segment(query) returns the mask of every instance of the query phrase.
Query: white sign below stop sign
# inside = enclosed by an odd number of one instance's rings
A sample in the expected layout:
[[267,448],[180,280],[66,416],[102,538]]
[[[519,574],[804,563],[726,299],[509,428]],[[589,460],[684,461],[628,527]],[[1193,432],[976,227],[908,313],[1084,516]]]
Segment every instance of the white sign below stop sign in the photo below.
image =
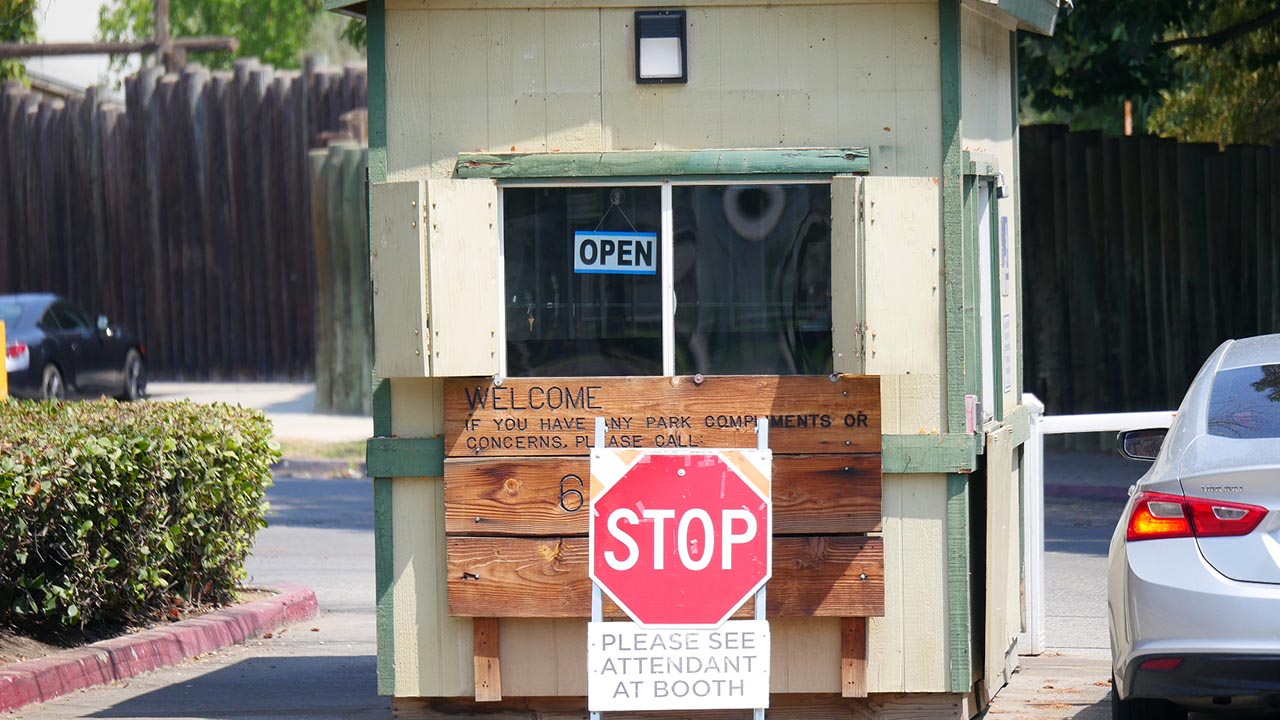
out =
[[591,578],[634,620],[644,626],[690,625],[718,626],[771,577],[771,454],[768,450],[681,451],[594,450],[592,455],[591,550]]

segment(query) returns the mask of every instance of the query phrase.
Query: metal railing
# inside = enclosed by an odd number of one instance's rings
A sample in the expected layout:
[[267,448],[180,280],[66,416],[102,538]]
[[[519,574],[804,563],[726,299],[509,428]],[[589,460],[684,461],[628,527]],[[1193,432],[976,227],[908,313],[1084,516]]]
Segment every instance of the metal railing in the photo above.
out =
[[1024,470],[1022,477],[1024,510],[1023,517],[1026,620],[1026,631],[1019,636],[1018,649],[1019,654],[1039,655],[1045,650],[1044,499],[1044,436],[1049,435],[1094,432],[1116,432],[1133,429],[1170,427],[1175,415],[1174,411],[1067,415],[1058,416],[1044,415],[1045,406],[1034,394],[1023,394],[1023,403],[1030,412],[1030,435],[1025,445]]

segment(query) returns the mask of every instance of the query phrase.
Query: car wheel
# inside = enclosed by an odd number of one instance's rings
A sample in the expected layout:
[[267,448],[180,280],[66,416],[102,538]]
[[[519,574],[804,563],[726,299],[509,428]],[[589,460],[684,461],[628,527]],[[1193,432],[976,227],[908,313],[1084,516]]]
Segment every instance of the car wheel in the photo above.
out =
[[136,401],[144,398],[146,384],[145,369],[141,356],[136,350],[130,350],[126,357],[123,373],[124,379],[121,394],[116,398],[123,401]]
[[1112,714],[1112,720],[1186,720],[1188,715],[1187,710],[1174,703],[1164,700],[1141,698],[1134,698],[1123,700],[1119,699],[1113,679],[1110,698]]
[[43,371],[40,396],[44,400],[64,400],[66,395],[66,390],[62,375],[58,368],[51,364],[45,367]]

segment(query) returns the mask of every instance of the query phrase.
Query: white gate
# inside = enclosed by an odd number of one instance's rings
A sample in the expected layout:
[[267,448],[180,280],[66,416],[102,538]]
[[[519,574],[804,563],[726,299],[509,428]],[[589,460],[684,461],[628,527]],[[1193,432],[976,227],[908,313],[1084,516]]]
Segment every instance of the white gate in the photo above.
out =
[[1030,435],[1025,446],[1023,481],[1024,521],[1024,551],[1026,619],[1026,631],[1019,636],[1018,648],[1019,654],[1038,655],[1044,651],[1045,629],[1044,526],[1044,435],[1093,432],[1113,432],[1144,428],[1169,428],[1175,415],[1174,411],[1045,416],[1043,403],[1033,394],[1023,394],[1023,403],[1030,412]]

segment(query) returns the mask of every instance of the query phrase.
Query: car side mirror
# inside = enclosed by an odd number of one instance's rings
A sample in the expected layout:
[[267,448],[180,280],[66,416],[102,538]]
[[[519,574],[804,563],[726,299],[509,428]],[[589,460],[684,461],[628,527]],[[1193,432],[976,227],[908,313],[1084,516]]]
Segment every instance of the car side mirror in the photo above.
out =
[[107,316],[103,315],[97,315],[97,329],[99,333],[105,333],[109,330],[110,326]]
[[1164,428],[1155,428],[1124,431],[1118,434],[1120,452],[1123,457],[1133,460],[1152,461],[1158,456],[1168,431]]

